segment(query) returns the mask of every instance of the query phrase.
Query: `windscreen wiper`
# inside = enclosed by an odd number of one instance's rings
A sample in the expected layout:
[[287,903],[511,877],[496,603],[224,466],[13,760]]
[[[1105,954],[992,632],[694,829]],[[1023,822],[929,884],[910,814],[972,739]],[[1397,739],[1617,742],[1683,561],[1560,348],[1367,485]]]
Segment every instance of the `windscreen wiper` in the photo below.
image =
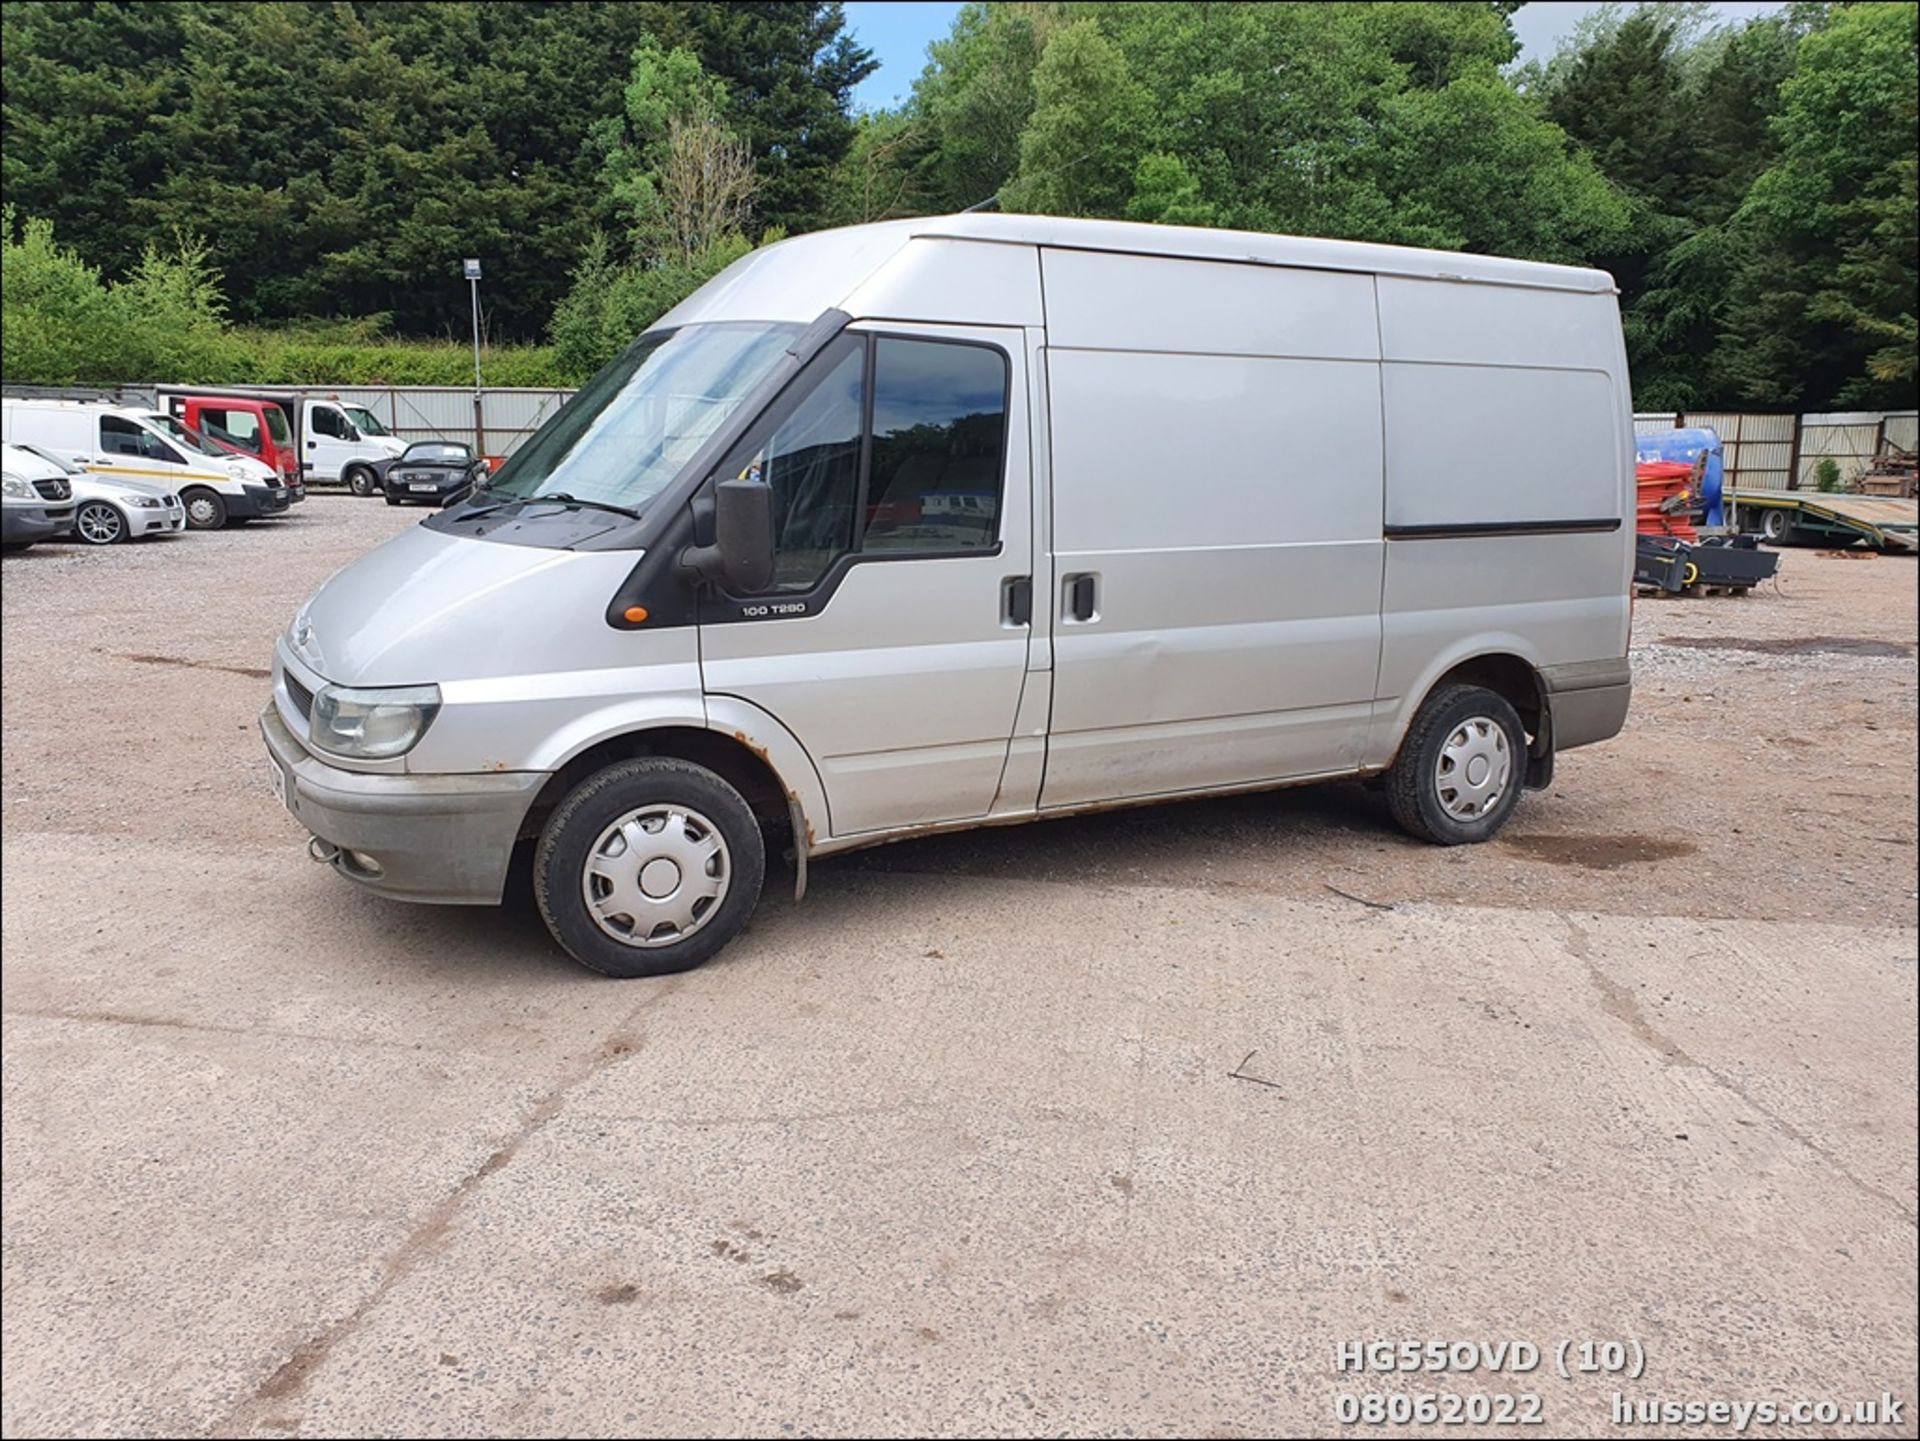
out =
[[640,512],[611,503],[578,497],[564,491],[538,494],[527,498],[529,503],[548,501],[608,511],[636,520],[641,518]]
[[642,519],[640,512],[610,503],[576,497],[567,491],[526,496],[516,496],[486,504],[452,517],[462,521],[478,519],[514,505],[528,505],[546,502],[604,510],[635,520]]

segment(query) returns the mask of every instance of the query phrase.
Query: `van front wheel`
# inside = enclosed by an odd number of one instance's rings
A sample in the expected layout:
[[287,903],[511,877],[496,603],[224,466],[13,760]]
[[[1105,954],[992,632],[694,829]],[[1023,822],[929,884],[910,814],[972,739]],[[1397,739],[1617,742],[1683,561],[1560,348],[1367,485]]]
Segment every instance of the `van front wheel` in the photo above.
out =
[[202,530],[220,529],[226,522],[228,517],[225,502],[219,494],[211,490],[196,488],[182,492],[182,496],[187,524],[191,529]]
[[362,466],[348,467],[344,478],[352,494],[359,497],[367,497],[372,495],[376,488],[376,478],[372,471]]
[[1503,697],[1480,686],[1445,685],[1429,696],[1416,715],[1386,780],[1387,801],[1397,823],[1414,837],[1437,844],[1454,845],[1488,840],[1503,826],[1518,804],[1527,768],[1527,738],[1517,713]]
[[571,956],[590,969],[618,977],[656,976],[687,970],[711,958],[742,929],[758,900],[764,877],[764,839],[750,808],[737,790],[711,770],[674,758],[648,757],[615,764],[584,780],[562,801],[543,831],[533,862],[534,897],[550,931]]

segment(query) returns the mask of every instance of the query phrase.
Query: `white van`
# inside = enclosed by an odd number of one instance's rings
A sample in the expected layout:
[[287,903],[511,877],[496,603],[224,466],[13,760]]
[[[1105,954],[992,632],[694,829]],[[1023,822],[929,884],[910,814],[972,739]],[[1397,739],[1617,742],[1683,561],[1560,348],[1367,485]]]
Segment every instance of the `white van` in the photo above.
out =
[[66,468],[34,452],[11,445],[0,445],[0,546],[12,551],[71,533],[75,525],[76,506]]
[[6,443],[30,444],[61,454],[89,472],[109,479],[134,480],[179,496],[190,529],[213,529],[287,511],[289,504],[287,489],[270,469],[254,459],[225,453],[167,415],[138,408],[58,400],[6,398],[0,405]]
[[367,406],[342,399],[336,392],[305,387],[159,387],[156,398],[163,409],[184,423],[203,427],[226,446],[261,457],[284,475],[323,484],[342,484],[359,496],[382,493],[387,472],[406,447]]
[[810,859],[911,835],[1134,803],[1379,774],[1395,818],[1417,837],[1446,844],[1486,840],[1552,772],[1556,752],[1616,735],[1627,713],[1634,446],[1615,287],[1600,271],[1351,243],[1106,222],[970,213],[807,235],[750,255],[715,278],[608,365],[469,499],[424,521],[333,576],[301,610],[276,648],[273,697],[261,719],[276,786],[323,860],[376,893],[421,901],[497,902],[521,842],[549,928],[577,960],[612,975],[658,974],[700,963],[740,929],[760,894],[767,845],[792,846],[800,891]]

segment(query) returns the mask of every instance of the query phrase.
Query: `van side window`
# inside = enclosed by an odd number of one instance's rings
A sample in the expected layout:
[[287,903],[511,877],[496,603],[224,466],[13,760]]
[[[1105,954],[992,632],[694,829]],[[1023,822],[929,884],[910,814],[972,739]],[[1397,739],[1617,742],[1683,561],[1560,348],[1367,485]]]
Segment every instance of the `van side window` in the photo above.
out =
[[763,478],[773,491],[775,558],[773,591],[804,591],[817,583],[836,559],[854,547],[861,451],[865,350],[851,347],[774,432],[763,451]]
[[314,432],[320,435],[343,440],[347,438],[346,419],[340,411],[326,406],[315,406],[311,412],[312,428]]
[[945,552],[992,548],[997,538],[1005,440],[1008,363],[999,350],[972,344],[881,338],[876,341],[870,465],[862,552]]
[[239,445],[249,449],[257,449],[260,441],[258,420],[254,414],[245,410],[218,410],[204,407],[201,412],[202,430],[211,437]]
[[106,453],[174,464],[181,463],[179,455],[157,436],[130,421],[114,416],[102,416],[100,422],[101,450]]

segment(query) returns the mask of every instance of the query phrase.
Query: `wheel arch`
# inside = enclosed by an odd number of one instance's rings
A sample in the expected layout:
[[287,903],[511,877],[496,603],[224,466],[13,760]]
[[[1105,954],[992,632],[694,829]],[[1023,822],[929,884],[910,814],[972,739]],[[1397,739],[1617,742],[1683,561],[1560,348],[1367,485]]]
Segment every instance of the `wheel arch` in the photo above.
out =
[[1526,785],[1537,790],[1551,780],[1553,760],[1550,696],[1536,661],[1525,653],[1526,647],[1516,644],[1492,645],[1468,654],[1443,657],[1408,695],[1398,714],[1381,766],[1390,766],[1397,758],[1415,716],[1437,689],[1450,684],[1479,685],[1505,698],[1519,715],[1529,738]]
[[760,708],[726,697],[711,697],[704,725],[687,718],[664,718],[630,725],[582,744],[565,756],[538,793],[521,828],[522,840],[537,837],[560,800],[585,777],[617,761],[650,755],[669,756],[707,767],[739,790],[761,824],[772,853],[788,842],[803,856],[826,831],[826,802],[814,764],[794,736]]

